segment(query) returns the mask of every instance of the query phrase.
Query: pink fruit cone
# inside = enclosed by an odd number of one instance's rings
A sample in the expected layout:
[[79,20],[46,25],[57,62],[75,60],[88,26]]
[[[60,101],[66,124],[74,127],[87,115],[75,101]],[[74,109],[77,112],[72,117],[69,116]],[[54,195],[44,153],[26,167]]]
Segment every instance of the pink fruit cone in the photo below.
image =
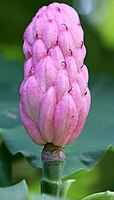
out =
[[72,142],[79,136],[84,126],[90,107],[90,93],[88,87],[88,72],[87,68],[84,64],[84,60],[86,52],[83,40],[83,32],[77,12],[68,5],[56,3],[53,3],[48,6],[43,7],[38,11],[30,24],[25,31],[24,36],[24,43],[23,48],[26,59],[24,67],[24,80],[22,83],[20,90],[20,113],[22,121],[27,132],[35,143],[39,145],[43,145],[47,143],[52,143],[58,146],[63,146]]

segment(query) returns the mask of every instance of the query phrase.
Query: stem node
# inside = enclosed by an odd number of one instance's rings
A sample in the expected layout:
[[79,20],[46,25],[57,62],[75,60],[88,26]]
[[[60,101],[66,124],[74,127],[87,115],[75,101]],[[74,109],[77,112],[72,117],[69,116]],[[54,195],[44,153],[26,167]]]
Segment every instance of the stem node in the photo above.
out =
[[44,147],[42,153],[42,175],[41,188],[41,192],[46,194],[55,196],[59,197],[60,191],[62,184],[61,178],[62,176],[65,163],[66,159],[63,149],[63,147],[56,146],[51,143],[47,143]]

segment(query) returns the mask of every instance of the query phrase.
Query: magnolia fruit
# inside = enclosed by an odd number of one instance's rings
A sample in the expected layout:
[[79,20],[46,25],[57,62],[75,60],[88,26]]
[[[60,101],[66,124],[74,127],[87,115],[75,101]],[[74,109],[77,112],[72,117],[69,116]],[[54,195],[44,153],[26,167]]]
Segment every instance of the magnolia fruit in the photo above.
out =
[[25,128],[27,132],[34,142],[39,145],[43,145],[47,143],[53,143],[54,145],[61,146],[72,143],[79,135],[83,128],[87,117],[90,105],[90,92],[88,88],[88,70],[84,63],[84,59],[86,52],[83,40],[83,32],[77,12],[71,7],[62,3],[53,3],[48,6],[44,6],[38,11],[30,24],[26,29],[24,35],[24,42],[23,49],[26,59],[24,66],[24,79],[21,85],[20,92],[20,115]]

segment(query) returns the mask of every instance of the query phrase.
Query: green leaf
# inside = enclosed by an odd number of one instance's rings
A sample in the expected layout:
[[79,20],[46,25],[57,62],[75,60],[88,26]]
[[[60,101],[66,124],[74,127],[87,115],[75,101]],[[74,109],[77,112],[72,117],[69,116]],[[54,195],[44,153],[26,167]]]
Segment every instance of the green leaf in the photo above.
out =
[[69,199],[73,199],[80,200],[85,197],[89,195],[103,191],[107,191],[108,190],[113,191],[114,187],[114,172],[113,168],[114,164],[114,152],[112,148],[110,148],[105,154],[101,160],[90,170],[89,171],[84,169],[77,172],[63,179],[65,180],[72,179],[76,179],[76,182],[73,183],[69,190],[67,194],[67,196]]
[[[47,195],[33,196],[31,200],[63,200],[62,198],[52,197]],[[66,200],[64,199],[64,200]],[[67,200],[68,200],[68,199]]]
[[20,62],[16,62],[7,60],[0,56],[0,93],[0,102],[3,103],[8,103],[9,106],[9,103],[17,103],[19,100],[19,87],[23,78],[23,64]]
[[60,195],[59,193],[60,197],[61,197],[65,198],[69,189],[71,186],[76,180],[74,179],[69,179],[63,182],[60,190]]
[[22,153],[25,156],[32,166],[37,167],[41,167],[41,161],[40,163],[41,155],[41,151],[42,147],[40,147],[34,143],[32,141],[30,138],[27,134],[23,126],[17,126],[19,127],[8,129],[2,129],[0,130],[0,134],[2,135],[4,142],[11,154],[14,155],[18,153]]
[[6,129],[14,127],[21,125],[21,122],[19,114],[19,103],[17,102],[12,102],[8,101],[10,102],[0,102],[0,128],[8,128]]
[[8,186],[11,185],[11,163],[10,158],[11,156],[8,151],[4,145],[3,143],[0,147],[0,187]]
[[105,192],[94,194],[93,194],[82,199],[83,200],[113,200],[114,198],[114,192],[107,191]]
[[15,185],[8,187],[0,188],[0,199],[7,200],[28,200],[28,189],[26,184],[25,181],[21,181],[21,182]]
[[19,85],[21,84],[22,76],[22,72],[23,68],[21,63],[10,61],[4,60],[1,56],[0,58],[0,95],[0,128],[9,128],[13,127],[18,126],[22,123],[21,122],[19,114]]

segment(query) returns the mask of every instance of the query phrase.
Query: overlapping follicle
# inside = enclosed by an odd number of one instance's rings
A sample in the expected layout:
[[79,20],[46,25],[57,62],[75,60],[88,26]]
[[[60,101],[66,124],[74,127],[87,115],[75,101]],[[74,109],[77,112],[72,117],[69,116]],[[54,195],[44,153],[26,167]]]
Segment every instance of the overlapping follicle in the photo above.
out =
[[33,141],[39,145],[43,145],[48,142],[60,146],[73,142],[78,136],[82,130],[87,117],[90,105],[90,93],[88,87],[88,72],[87,68],[84,64],[84,59],[86,52],[83,40],[83,32],[77,12],[72,8],[65,4],[54,3],[47,6],[42,7],[36,14],[32,21],[25,31],[24,36],[24,43],[23,48],[26,59],[24,66],[24,78],[20,90],[20,115],[25,128]]

